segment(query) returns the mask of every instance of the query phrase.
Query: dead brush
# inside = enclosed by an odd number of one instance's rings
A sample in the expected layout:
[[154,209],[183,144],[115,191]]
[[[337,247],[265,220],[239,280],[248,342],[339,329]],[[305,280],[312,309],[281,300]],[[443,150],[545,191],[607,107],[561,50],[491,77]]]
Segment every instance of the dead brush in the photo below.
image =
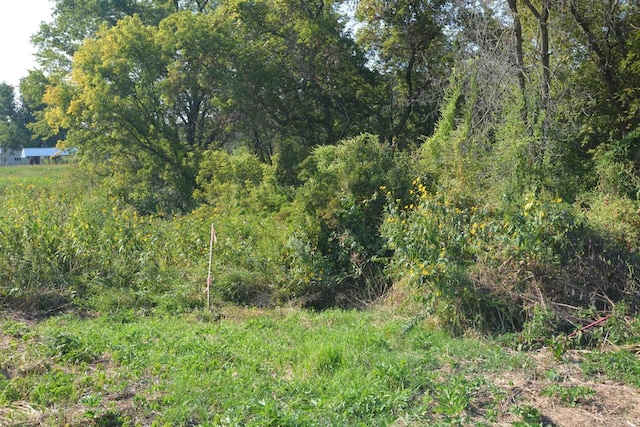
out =
[[[633,335],[624,331],[632,327],[630,321],[624,321],[625,317],[637,314],[639,307],[639,278],[628,255],[614,252],[608,252],[601,248],[597,251],[592,245],[585,255],[576,254],[562,266],[556,266],[516,263],[511,258],[496,267],[477,262],[469,271],[469,280],[472,293],[478,298],[475,304],[468,303],[465,311],[468,318],[482,318],[485,327],[494,331],[519,331],[541,311],[547,312],[552,319],[552,327],[545,333],[555,336],[565,334],[582,341],[602,344],[616,335],[617,340]],[[622,321],[614,323],[600,320],[610,316]],[[580,330],[595,322],[593,327]],[[615,331],[601,332],[615,327]]]

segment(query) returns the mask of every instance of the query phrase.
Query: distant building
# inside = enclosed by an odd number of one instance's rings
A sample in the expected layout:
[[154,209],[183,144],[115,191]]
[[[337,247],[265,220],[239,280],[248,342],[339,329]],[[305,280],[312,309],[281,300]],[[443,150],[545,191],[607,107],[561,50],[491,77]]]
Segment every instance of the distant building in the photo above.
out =
[[0,148],[0,166],[18,165],[23,164],[22,150],[7,150],[3,148]]
[[0,166],[21,165],[35,165],[52,162],[56,163],[63,157],[69,156],[71,154],[75,153],[75,149],[64,150],[54,147],[49,148],[24,148],[20,150],[6,150],[0,147]]

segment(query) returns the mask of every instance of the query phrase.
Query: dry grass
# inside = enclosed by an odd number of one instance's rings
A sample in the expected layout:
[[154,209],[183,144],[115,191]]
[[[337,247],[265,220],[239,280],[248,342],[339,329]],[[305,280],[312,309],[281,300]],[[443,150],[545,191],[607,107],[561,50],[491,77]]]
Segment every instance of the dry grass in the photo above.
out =
[[19,402],[14,402],[10,405],[5,407],[0,407],[0,425],[3,426],[37,426],[42,418],[43,413],[26,402],[18,401]]
[[[518,371],[505,371],[492,378],[493,383],[504,391],[506,398],[499,404],[497,426],[509,426],[521,419],[509,410],[515,406],[529,406],[540,410],[545,425],[569,427],[588,427],[592,426],[623,427],[640,426],[640,391],[635,388],[612,381],[598,378],[585,379],[579,365],[582,360],[581,351],[569,351],[565,356],[566,363],[557,363],[549,350],[543,349],[532,354],[535,364],[532,372]],[[560,384],[564,387],[583,386],[595,391],[595,394],[586,401],[574,406],[561,402],[559,398],[543,395],[543,390],[553,384]],[[549,380],[546,374],[551,371],[555,372],[556,381]]]

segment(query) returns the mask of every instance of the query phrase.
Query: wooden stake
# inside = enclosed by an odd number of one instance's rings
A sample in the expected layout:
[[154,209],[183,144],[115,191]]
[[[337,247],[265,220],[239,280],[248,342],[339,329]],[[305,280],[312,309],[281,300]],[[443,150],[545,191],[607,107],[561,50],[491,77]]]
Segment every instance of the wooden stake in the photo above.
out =
[[214,225],[212,223],[211,228],[211,235],[210,240],[209,257],[208,270],[206,291],[207,293],[207,309],[210,309],[210,294],[211,278],[212,256],[212,252],[213,244],[217,241],[217,237],[215,231]]

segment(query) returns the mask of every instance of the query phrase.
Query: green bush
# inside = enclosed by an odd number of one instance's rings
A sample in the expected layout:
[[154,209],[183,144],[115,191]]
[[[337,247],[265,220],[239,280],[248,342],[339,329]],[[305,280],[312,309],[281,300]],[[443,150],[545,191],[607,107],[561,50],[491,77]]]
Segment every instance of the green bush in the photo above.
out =
[[578,202],[582,208],[584,217],[589,225],[598,233],[604,237],[614,241],[618,244],[628,249],[632,250],[640,245],[640,217],[638,213],[640,206],[636,200],[632,199],[625,195],[620,195],[598,192],[591,192],[579,197]]
[[221,150],[207,150],[203,155],[196,181],[199,187],[195,190],[194,194],[197,201],[226,209],[237,208],[255,213],[277,212],[287,201],[287,194],[285,188],[277,183],[275,167],[264,164],[256,156],[251,154],[246,149],[240,149],[231,154]]
[[526,300],[529,295],[538,293],[542,277],[566,264],[581,231],[581,226],[571,207],[560,199],[532,192],[520,198],[512,200],[505,198],[496,206],[459,191],[445,191],[430,193],[420,179],[415,179],[414,203],[391,204],[382,229],[389,246],[394,252],[388,271],[398,280],[408,283],[419,292],[425,305],[446,324],[458,330],[466,325],[504,329],[519,328],[526,318]]
[[593,161],[598,182],[598,192],[608,195],[614,195],[634,199],[638,198],[640,190],[640,159],[638,156],[638,150],[640,147],[640,135],[637,129],[622,140],[600,145],[594,152]]
[[[299,181],[303,183],[296,191],[279,183],[276,168],[262,163],[253,155],[244,150],[229,153],[225,151],[208,151],[203,154],[195,197],[204,204],[191,213],[173,220],[168,229],[184,229],[175,234],[171,253],[192,253],[190,260],[167,259],[166,264],[175,265],[180,262],[198,266],[199,271],[205,271],[206,256],[202,251],[194,253],[193,247],[206,248],[203,232],[214,222],[219,238],[213,252],[214,290],[220,298],[238,303],[274,303],[287,300],[296,300],[305,305],[326,306],[336,303],[336,298],[348,304],[379,296],[388,286],[381,264],[375,260],[387,254],[379,230],[383,215],[387,192],[402,195],[408,191],[411,162],[372,135],[362,135],[333,146],[317,147],[302,165]],[[197,230],[198,238],[192,238],[192,230]]]
[[339,145],[319,147],[303,163],[300,178],[303,184],[296,192],[289,219],[291,231],[288,248],[291,254],[292,283],[298,284],[300,294],[319,294],[319,304],[334,304],[337,293],[344,293],[360,298],[375,297],[386,289],[387,283],[381,264],[375,261],[386,255],[384,243],[379,231],[386,203],[386,193],[392,193],[402,197],[408,190],[411,172],[405,159],[394,152],[391,146],[380,142],[375,135],[364,134],[357,137],[343,141]]

